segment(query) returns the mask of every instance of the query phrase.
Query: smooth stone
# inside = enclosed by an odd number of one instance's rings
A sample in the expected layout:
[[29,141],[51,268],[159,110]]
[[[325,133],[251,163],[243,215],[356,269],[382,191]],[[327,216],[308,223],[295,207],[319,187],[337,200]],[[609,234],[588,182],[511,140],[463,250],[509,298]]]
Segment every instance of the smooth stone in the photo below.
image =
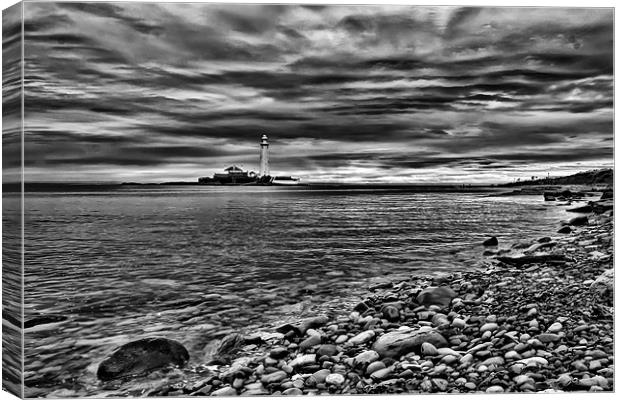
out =
[[495,385],[487,388],[485,392],[488,393],[502,393],[504,392],[504,388],[500,386],[496,385]]
[[505,362],[504,358],[500,356],[495,356],[497,357],[492,357],[488,358],[481,363],[483,365],[489,366],[490,365],[503,365]]
[[387,367],[374,372],[370,375],[371,379],[378,381],[382,381],[390,377],[390,376],[393,372],[393,370],[391,367]]
[[227,386],[214,391],[211,393],[211,396],[237,396],[237,390],[229,386]]
[[466,324],[464,320],[459,318],[454,318],[451,324],[453,328],[462,329],[464,328]]
[[476,385],[476,384],[472,382],[468,382],[463,385],[463,386],[468,389],[471,390],[475,390],[477,386]]
[[442,347],[448,344],[445,338],[438,332],[432,329],[423,327],[417,330],[413,329],[406,329],[390,332],[383,335],[373,344],[373,349],[383,357],[388,357],[397,359],[402,355],[415,351],[419,351],[422,344],[427,342],[437,347]]
[[287,348],[283,347],[275,347],[270,351],[269,356],[270,357],[274,359],[282,359],[286,357],[289,353]]
[[298,396],[303,395],[303,391],[301,389],[292,387],[294,388],[291,388],[287,389],[281,393],[284,395],[287,396]]
[[347,343],[353,345],[357,345],[365,343],[371,340],[375,337],[375,332],[372,330],[368,330],[362,332],[348,340]]
[[490,322],[488,323],[486,323],[480,327],[480,331],[481,333],[488,332],[486,331],[492,332],[498,329],[498,325],[496,323]]
[[443,392],[444,392],[447,390],[448,386],[448,381],[444,379],[434,378],[436,379],[432,379],[431,381],[438,391]]
[[369,364],[375,361],[379,360],[380,356],[376,351],[372,350],[367,350],[355,356],[354,361],[354,365],[357,366],[364,366]]
[[545,343],[556,342],[560,340],[561,336],[551,333],[545,333],[537,336],[537,338],[540,342]]
[[520,359],[522,358],[520,354],[516,351],[512,350],[505,353],[504,357],[507,359]]
[[304,351],[316,345],[322,344],[321,343],[321,337],[317,335],[314,335],[309,337],[303,341],[299,344],[299,350]]
[[548,333],[557,333],[561,331],[563,327],[561,323],[557,322],[556,322],[549,326],[549,328],[547,330]]
[[336,345],[330,344],[322,344],[317,350],[316,354],[319,356],[328,356],[330,357],[335,355],[338,353],[338,349]]
[[382,369],[386,368],[386,366],[384,362],[380,361],[375,361],[368,365],[368,366],[365,371],[366,375],[370,375],[375,372]]
[[385,319],[392,322],[397,321],[400,319],[400,314],[399,309],[394,306],[389,305],[391,306],[387,306],[383,307],[382,314]]
[[287,364],[293,368],[299,367],[316,363],[316,354],[304,354],[298,356]]
[[438,354],[437,349],[433,344],[427,342],[423,342],[421,346],[421,351],[422,355],[429,356],[435,356]]
[[345,343],[348,339],[348,336],[346,335],[339,335],[334,342],[336,344],[341,344]]
[[315,385],[318,384],[324,383],[326,378],[331,372],[329,369],[322,369],[318,371],[313,373],[308,379],[313,381]]
[[335,386],[339,387],[343,385],[345,381],[345,377],[342,375],[338,373],[331,373],[325,378],[325,382],[326,384]]
[[428,306],[433,305],[437,305],[443,308],[447,308],[450,304],[452,300],[456,297],[456,293],[450,287],[446,286],[440,286],[438,287],[429,287],[425,289],[418,295],[416,299],[417,303]]
[[277,383],[283,381],[283,380],[288,378],[288,376],[286,372],[282,371],[277,371],[272,373],[264,375],[261,378],[261,383],[266,386],[270,384]]

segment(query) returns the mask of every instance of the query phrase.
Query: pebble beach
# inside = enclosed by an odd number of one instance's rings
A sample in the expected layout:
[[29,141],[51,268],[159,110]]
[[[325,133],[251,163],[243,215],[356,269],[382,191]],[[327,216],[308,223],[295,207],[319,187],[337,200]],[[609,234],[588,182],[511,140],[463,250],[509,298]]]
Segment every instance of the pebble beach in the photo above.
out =
[[[376,285],[346,316],[319,315],[259,332],[238,333],[227,336],[212,348],[209,363],[182,369],[160,370],[150,374],[157,382],[132,395],[161,396],[203,396],[422,393],[467,393],[613,391],[614,364],[613,339],[613,200],[593,200],[562,223],[557,236],[526,239],[517,243],[503,244],[490,239],[484,253],[486,257],[476,269],[432,278],[418,277]],[[112,389],[115,383],[113,379],[108,384]]]

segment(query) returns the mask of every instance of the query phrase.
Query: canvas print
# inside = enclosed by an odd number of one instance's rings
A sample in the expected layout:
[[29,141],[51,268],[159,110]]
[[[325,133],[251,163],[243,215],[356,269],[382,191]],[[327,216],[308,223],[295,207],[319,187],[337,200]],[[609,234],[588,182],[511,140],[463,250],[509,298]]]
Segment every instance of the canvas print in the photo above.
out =
[[3,389],[25,398],[297,395],[494,394],[512,392],[614,392],[613,151],[613,9],[576,7],[467,7],[463,6],[25,1],[3,11]]

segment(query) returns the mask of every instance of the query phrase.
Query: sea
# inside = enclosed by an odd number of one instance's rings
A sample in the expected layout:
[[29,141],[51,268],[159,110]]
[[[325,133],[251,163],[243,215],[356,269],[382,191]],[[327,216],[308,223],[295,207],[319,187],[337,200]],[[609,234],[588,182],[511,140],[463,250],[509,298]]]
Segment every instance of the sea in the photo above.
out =
[[487,192],[468,193],[373,189],[309,190],[303,187],[119,186],[76,191],[27,192],[25,196],[25,375],[26,395],[38,396],[54,393],[65,395],[101,395],[106,390],[96,378],[97,365],[119,345],[146,337],[164,337],[181,341],[191,353],[190,366],[203,363],[209,343],[231,332],[253,333],[319,313],[334,315],[346,313],[369,293],[369,287],[414,276],[427,276],[474,269],[484,261],[482,240],[496,235],[502,247],[515,241],[553,235],[566,215],[563,207],[543,201],[543,196],[495,196]]

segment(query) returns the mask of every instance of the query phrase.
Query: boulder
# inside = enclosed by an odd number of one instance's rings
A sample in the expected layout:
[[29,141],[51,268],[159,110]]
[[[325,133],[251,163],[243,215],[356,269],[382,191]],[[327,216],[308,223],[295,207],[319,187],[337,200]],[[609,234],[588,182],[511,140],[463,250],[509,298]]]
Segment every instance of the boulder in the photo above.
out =
[[483,246],[497,246],[498,244],[498,239],[494,236],[490,238],[485,240],[483,243]]
[[456,293],[450,287],[446,286],[440,286],[438,287],[429,287],[425,289],[417,296],[416,301],[420,304],[428,306],[433,305],[439,306],[443,308],[447,308],[450,304],[452,300],[456,297]]
[[189,354],[185,347],[180,343],[176,341],[163,338],[147,338],[128,343],[120,347],[111,355],[100,363],[97,372],[97,377],[103,381],[144,374],[150,371],[171,365],[184,366],[189,359]]
[[419,353],[422,344],[426,342],[431,344],[436,347],[442,347],[447,346],[448,342],[440,333],[433,329],[426,327],[418,329],[400,329],[383,335],[374,343],[372,348],[382,357],[388,357],[396,360],[401,356],[413,351]]

